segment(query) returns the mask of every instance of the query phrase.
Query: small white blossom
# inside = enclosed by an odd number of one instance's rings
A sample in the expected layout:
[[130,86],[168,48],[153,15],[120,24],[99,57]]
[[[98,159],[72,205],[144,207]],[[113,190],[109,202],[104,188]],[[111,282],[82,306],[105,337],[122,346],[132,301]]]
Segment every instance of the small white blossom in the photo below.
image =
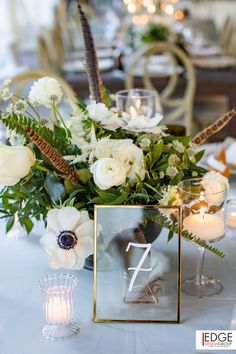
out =
[[8,138],[11,145],[14,146],[23,146],[25,144],[26,140],[23,136],[19,134],[14,130],[9,130],[8,128],[7,133],[7,138]]
[[181,205],[181,199],[178,191],[178,187],[176,186],[169,186],[163,191],[162,192],[162,196],[160,200],[159,201],[160,204],[166,206],[177,205]]
[[173,146],[176,151],[182,154],[183,152],[184,154],[185,149],[184,145],[180,142],[178,140],[174,140],[173,142]]
[[189,157],[189,159],[194,165],[196,162],[196,161],[195,157]]
[[139,143],[139,145],[144,152],[150,145],[151,143],[151,140],[148,138],[143,138]]
[[199,174],[195,171],[192,172],[192,177],[197,177],[198,175]]
[[[178,187],[176,186],[169,186],[163,191],[162,192],[162,196],[160,200],[159,199],[159,204],[165,206],[178,206],[182,204],[182,202],[178,191]],[[160,209],[161,213],[166,216],[170,216],[170,214],[176,214],[176,209]]]
[[40,105],[44,105],[48,108],[50,108],[52,104],[58,105],[61,102],[63,94],[60,83],[55,79],[53,78],[48,77],[44,77],[34,82],[31,88],[29,95],[29,99],[32,104],[36,106]]
[[169,165],[174,165],[180,162],[180,160],[177,155],[173,154],[172,153],[169,157],[168,161]]
[[174,166],[169,166],[166,171],[167,176],[171,177],[175,177],[178,173],[178,169]]
[[196,153],[194,148],[191,147],[187,149],[187,153],[189,157],[190,159],[190,157],[194,157]]
[[10,103],[7,107],[5,111],[8,116],[12,115],[14,112],[14,104],[12,103]]
[[4,81],[0,89],[0,98],[4,101],[6,101],[12,98],[13,94],[10,90],[10,87],[11,81],[12,80],[8,79]]
[[159,175],[160,179],[163,179],[165,176],[164,172],[162,171],[160,171]]
[[26,110],[28,105],[27,105],[26,101],[22,100],[24,99],[19,99],[14,105],[14,109],[13,107],[14,112],[16,115],[23,114]]

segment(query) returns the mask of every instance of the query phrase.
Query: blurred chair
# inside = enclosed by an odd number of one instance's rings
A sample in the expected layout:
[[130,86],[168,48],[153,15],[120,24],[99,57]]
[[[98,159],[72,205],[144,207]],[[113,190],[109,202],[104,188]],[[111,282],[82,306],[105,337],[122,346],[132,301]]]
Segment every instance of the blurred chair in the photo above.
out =
[[40,69],[52,71],[59,73],[61,72],[61,69],[66,56],[62,37],[60,25],[55,21],[54,27],[50,30],[46,29],[42,30],[40,35],[38,38],[38,58]]
[[220,33],[219,40],[220,45],[225,49],[225,50],[227,54],[230,44],[231,38],[235,35],[236,31],[236,28],[235,23],[233,18],[228,16],[225,21]]
[[74,91],[64,79],[58,75],[52,72],[40,70],[36,71],[27,71],[23,73],[17,75],[12,78],[12,87],[13,85],[15,91],[15,95],[18,96],[27,95],[30,87],[34,81],[46,76],[54,78],[60,83],[63,92],[66,99],[68,99],[70,104],[72,105],[72,107],[76,109],[77,105],[77,101],[76,94]]
[[50,52],[48,44],[46,40],[43,36],[39,36],[38,39],[38,61],[40,69],[50,71],[56,72],[55,64],[52,56]]
[[[193,109],[193,102],[195,91],[196,82],[195,81],[195,72],[192,63],[184,52],[179,48],[171,44],[164,42],[162,42],[151,44],[143,47],[135,53],[132,56],[126,71],[126,85],[127,89],[134,88],[134,79],[136,75],[136,70],[140,63],[143,62],[142,74],[143,72],[142,78],[143,86],[148,89],[155,89],[152,82],[153,75],[148,70],[149,60],[152,56],[163,54],[169,58],[172,68],[172,74],[167,75],[168,81],[164,89],[159,93],[162,106],[164,110],[164,123],[171,124],[177,121],[185,124],[187,134],[191,134],[193,130],[193,123],[192,119]],[[181,97],[177,97],[178,91],[178,86],[180,77],[186,79],[185,89]],[[180,73],[179,68],[182,68]]]

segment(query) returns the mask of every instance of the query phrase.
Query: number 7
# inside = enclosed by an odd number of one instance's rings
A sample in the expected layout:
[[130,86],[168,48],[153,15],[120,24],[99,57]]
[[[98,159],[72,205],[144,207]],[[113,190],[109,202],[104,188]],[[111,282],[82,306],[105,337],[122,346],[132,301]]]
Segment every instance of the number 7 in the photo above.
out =
[[142,244],[129,242],[129,243],[126,249],[126,252],[128,252],[131,246],[141,248],[146,248],[146,249],[141,258],[137,266],[138,267],[129,267],[128,270],[134,270],[134,272],[129,285],[129,292],[132,291],[134,284],[139,272],[142,271],[152,271],[152,267],[150,268],[142,268],[142,266],[149,253],[151,249],[151,244]]

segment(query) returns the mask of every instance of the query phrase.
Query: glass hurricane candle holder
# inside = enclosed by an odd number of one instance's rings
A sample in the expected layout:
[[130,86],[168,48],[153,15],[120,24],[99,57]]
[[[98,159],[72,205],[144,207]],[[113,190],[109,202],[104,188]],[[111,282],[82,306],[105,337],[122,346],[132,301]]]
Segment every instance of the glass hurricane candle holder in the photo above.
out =
[[39,280],[39,285],[42,291],[43,297],[43,310],[45,318],[48,324],[43,327],[42,332],[43,336],[47,339],[58,341],[64,340],[74,336],[79,332],[79,328],[76,322],[73,321],[74,313],[74,291],[76,287],[78,282],[77,278],[71,275],[67,274],[55,274],[53,275],[48,275]]
[[228,264],[235,272],[236,266],[235,250],[236,248],[236,198],[228,200],[227,205],[227,214],[226,218],[227,230],[227,237],[226,241],[227,249],[227,258]]
[[[215,188],[211,183],[210,190],[215,192],[209,193],[209,191],[204,189],[202,182],[204,181],[200,178],[181,181],[178,186],[182,201],[183,211],[183,230],[189,231],[192,235],[208,243],[212,243],[218,241],[224,237],[225,233],[225,210],[227,195],[227,187],[224,183],[217,181]],[[222,291],[223,287],[220,281],[213,278],[208,277],[204,275],[204,267],[205,247],[198,247],[199,254],[198,259],[197,273],[195,277],[184,279],[182,286],[182,291],[187,294],[192,296],[201,297],[211,296],[219,293]]]
[[236,199],[232,199],[227,202],[227,227],[231,230],[233,230],[236,235]]
[[139,115],[144,116],[148,118],[153,118],[156,113],[162,113],[162,110],[157,92],[155,90],[143,89],[131,89],[129,90],[123,90],[116,93],[116,108],[121,111],[129,114],[134,118]]

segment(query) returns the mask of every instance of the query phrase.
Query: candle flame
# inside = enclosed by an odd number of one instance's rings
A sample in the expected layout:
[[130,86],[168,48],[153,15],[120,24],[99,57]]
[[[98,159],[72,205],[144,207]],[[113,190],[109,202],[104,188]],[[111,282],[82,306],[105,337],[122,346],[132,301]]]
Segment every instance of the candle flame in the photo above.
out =
[[199,200],[202,201],[204,200],[204,192],[202,191],[201,190]]
[[136,109],[132,106],[130,106],[130,111],[132,118],[136,117],[137,115]]
[[200,211],[200,215],[201,219],[204,219],[205,209],[204,211],[204,206],[201,206]]

